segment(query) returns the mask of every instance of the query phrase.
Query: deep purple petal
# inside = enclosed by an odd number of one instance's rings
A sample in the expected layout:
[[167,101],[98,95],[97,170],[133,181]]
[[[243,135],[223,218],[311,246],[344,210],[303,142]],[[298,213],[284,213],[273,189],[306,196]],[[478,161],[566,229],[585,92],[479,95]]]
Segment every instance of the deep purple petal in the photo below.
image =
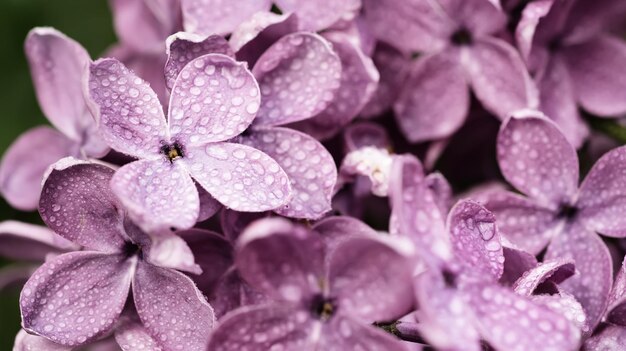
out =
[[231,139],[246,130],[254,118],[259,108],[260,100],[259,88],[254,78],[244,63],[239,63],[227,56],[219,54],[208,54],[194,59],[182,69],[172,89],[169,108],[169,122],[172,139],[183,144],[185,148]]
[[219,319],[227,313],[240,307],[244,306],[261,304],[273,301],[273,299],[253,288],[242,279],[235,267],[231,267],[217,282],[214,289],[208,297],[210,303],[215,310],[216,317]]
[[277,162],[266,154],[256,149],[244,145],[232,143],[216,143],[197,148],[187,149],[186,158],[180,160],[186,164],[190,173],[195,180],[218,201],[230,209],[246,212],[260,212],[277,208],[285,204],[291,196],[291,189],[287,175]]
[[312,230],[320,234],[324,240],[326,244],[328,252],[334,251],[334,247],[345,240],[348,240],[354,237],[369,237],[374,238],[378,236],[378,233],[373,229],[363,222],[353,217],[345,216],[331,216],[318,221],[312,228]]
[[606,246],[596,234],[579,224],[573,224],[567,226],[560,235],[556,237],[548,247],[545,259],[560,258],[574,260],[578,273],[561,284],[562,288],[576,297],[583,307],[587,316],[589,329],[584,331],[586,333],[591,332],[599,322],[607,307],[612,283],[612,264],[610,255]]
[[37,98],[42,111],[54,126],[69,138],[78,141],[82,141],[85,125],[94,124],[92,118],[87,109],[83,93],[83,79],[87,72],[87,68],[90,61],[89,55],[81,45],[55,29],[44,27],[38,27],[30,31],[25,42],[25,51],[29,64]]
[[616,116],[626,112],[626,74],[622,69],[626,63],[626,45],[622,39],[609,36],[602,36],[578,45],[574,45],[565,49],[563,55],[567,62],[579,103],[588,111],[594,114],[604,116]]
[[626,343],[626,328],[619,326],[613,326],[609,325],[604,330],[585,341],[582,351],[620,351]]
[[317,349],[331,351],[358,350],[368,351],[385,350],[404,351],[415,350],[406,343],[378,328],[372,325],[368,325],[358,318],[341,313],[331,319],[328,323],[323,325],[319,345]]
[[535,256],[526,251],[516,248],[510,247],[505,244],[503,247],[503,254],[505,259],[503,273],[499,280],[500,285],[511,286],[527,271],[533,268],[537,265],[537,260]]
[[138,77],[121,63],[115,59],[105,58],[96,61],[90,65],[89,86],[89,93],[94,113],[98,120],[101,136],[110,146],[118,151],[140,158],[153,157],[159,153],[161,143],[169,138],[165,119],[161,105],[156,94],[145,81]]
[[125,235],[123,231],[123,208],[108,187],[114,170],[106,166],[86,163],[79,163],[66,166],[66,161],[71,163],[71,159],[64,159],[56,164],[43,185],[42,195],[39,205],[39,211],[44,222],[59,235],[75,243],[90,249],[105,252],[119,252],[124,246]]
[[350,121],[354,119],[375,92],[380,76],[371,59],[364,54],[356,43],[352,42],[348,34],[340,32],[325,33],[325,38],[330,41],[341,60],[341,77],[340,86],[335,94],[332,102],[321,112],[311,118],[298,123],[298,128],[321,140],[329,139],[343,129]]
[[62,158],[68,156],[78,156],[78,145],[61,133],[47,126],[40,126],[29,130],[17,138],[6,151],[0,164],[0,192],[10,205],[21,210],[31,210],[36,209],[39,200],[42,180],[45,172],[50,165]]
[[60,253],[71,250],[76,249],[77,246],[58,235],[47,227],[9,220],[0,222],[0,256],[16,260],[38,261],[43,262],[48,254],[53,253]]
[[113,22],[116,34],[120,41],[126,45],[130,46],[134,51],[147,52],[161,50],[163,43],[168,36],[180,27],[180,5],[178,0],[147,0],[110,0],[110,4],[113,16]]
[[529,296],[535,292],[538,287],[543,283],[548,282],[559,284],[568,278],[574,275],[575,271],[575,266],[573,260],[559,259],[555,259],[542,262],[532,269],[527,271],[521,278],[516,281],[513,287],[514,291],[520,295]]
[[111,329],[118,318],[127,299],[131,282],[134,260],[122,255],[111,255],[93,252],[84,251],[64,254],[42,265],[31,277],[22,290],[20,300],[23,327],[28,331],[45,337],[55,342],[70,346],[81,345],[102,335]]
[[454,52],[445,51],[434,55],[421,57],[417,60],[394,106],[399,127],[408,140],[414,142],[444,138],[449,136],[457,130],[464,122],[469,110],[469,89],[457,57]]
[[257,12],[247,21],[241,24],[231,35],[228,42],[236,53],[237,60],[248,62],[249,66],[254,66],[259,57],[273,44],[285,35],[295,32],[298,28],[298,18],[294,13],[289,14],[279,15],[269,12]]
[[164,159],[141,160],[130,163],[117,170],[110,183],[111,189],[122,203],[135,223],[148,232],[171,228],[184,229],[192,227],[197,221],[199,210],[199,197],[195,186],[187,171],[179,161],[170,162]]
[[135,322],[130,322],[118,327],[115,332],[115,339],[120,348],[124,351],[133,351],[137,350],[150,351],[163,351],[155,339],[151,337],[141,323]]
[[556,123],[573,146],[578,149],[588,135],[588,128],[581,118],[576,102],[575,87],[560,56],[553,56],[549,62],[547,67],[536,77],[540,100],[540,110]]
[[236,29],[238,25],[250,18],[255,13],[261,11],[269,11],[271,6],[271,0],[181,0],[184,23],[184,27],[186,31],[205,35],[209,35],[213,34],[222,35],[230,33]]
[[361,0],[332,0],[316,1],[274,0],[282,12],[295,12],[298,16],[301,29],[309,31],[320,31],[329,27],[341,19],[355,17],[361,6]]
[[206,301],[191,279],[181,273],[170,269],[162,268],[140,261],[133,279],[133,296],[137,312],[143,325],[153,339],[157,341],[163,349],[175,349],[181,347],[185,350],[194,351],[206,351],[209,335],[215,324],[213,309]]
[[329,42],[318,34],[303,32],[298,32],[284,36],[263,53],[254,66],[252,71],[261,89],[261,106],[257,117],[254,122],[256,125],[273,126],[298,121],[309,118],[323,111],[333,99],[340,85],[341,69],[341,61]]
[[626,166],[626,147],[619,147],[608,152],[597,161],[581,185],[577,206],[580,210],[579,217],[587,226],[602,234],[617,237],[626,237],[626,219],[624,215],[626,208],[626,176],[623,171]]
[[223,206],[205,190],[200,185],[196,183],[196,189],[198,193],[199,197],[199,213],[197,221],[200,222],[204,221],[214,216],[217,212],[223,208]]
[[179,74],[188,63],[197,57],[208,54],[222,54],[230,57],[234,57],[234,52],[227,41],[222,36],[216,35],[211,35],[207,37],[185,32],[179,32],[172,35],[167,38],[167,61],[165,67],[165,76],[167,88],[171,90]]
[[575,350],[580,341],[580,330],[573,325],[567,318],[542,305],[534,303],[526,298],[518,295],[506,288],[487,284],[478,284],[467,289],[467,294],[482,336],[493,348],[500,350],[540,350],[544,349],[565,350]]
[[220,219],[220,224],[224,235],[230,243],[235,243],[245,228],[254,221],[268,216],[270,213],[254,212],[241,212],[225,209],[221,212]]
[[503,124],[500,130],[497,143],[498,161],[502,172],[507,181],[523,193],[538,200],[541,205],[545,205],[555,208],[560,204],[570,205],[578,185],[579,172],[578,159],[575,149],[571,145],[555,124],[548,120],[539,113],[529,112],[527,114],[512,117]]
[[252,287],[277,298],[296,302],[322,290],[319,280],[325,278],[323,271],[323,252],[324,248],[322,240],[302,227],[295,225],[284,219],[278,218],[257,220],[245,230],[240,237],[237,244],[236,265],[241,275]]
[[626,260],[624,260],[621,267],[616,276],[609,298],[609,305],[607,309],[607,315],[606,317],[609,322],[623,326],[626,326]]
[[436,171],[427,175],[425,178],[426,185],[431,191],[435,197],[438,206],[439,206],[441,213],[447,213],[453,204],[453,196],[452,187],[443,174]]
[[512,192],[506,191],[493,191],[488,194],[483,204],[488,209],[495,215],[503,236],[517,246],[533,254],[537,254],[546,247],[552,237],[558,229],[559,224],[554,210],[538,204],[533,200]]
[[359,122],[361,123],[356,123],[346,126],[344,130],[344,140],[346,152],[354,151],[361,148],[369,146],[380,148],[388,148],[391,144],[389,137],[385,129],[381,126],[377,124],[368,122]]
[[274,211],[284,216],[297,218],[318,219],[331,209],[331,198],[333,194],[333,189],[337,180],[337,170],[333,158],[320,142],[306,134],[286,128],[272,127],[266,128],[258,127],[253,129],[250,135],[242,138],[241,142],[262,151],[274,159],[285,172],[289,178],[293,195],[290,201]]
[[469,77],[470,84],[475,95],[485,108],[503,120],[513,112],[520,109],[538,107],[538,98],[536,88],[519,54],[511,45],[500,39],[487,38],[476,41],[466,52],[467,56],[463,61],[465,70]]
[[29,334],[22,328],[18,333],[15,339],[15,342],[13,347],[13,351],[37,351],[41,350],[50,351],[72,351],[74,348],[70,346],[66,346],[52,342],[45,338],[40,336]]
[[346,315],[362,318],[364,322],[385,321],[400,317],[408,312],[413,303],[413,291],[411,281],[413,268],[405,253],[384,242],[373,237],[355,236],[339,244],[330,254],[328,265],[329,274],[328,281],[330,295],[336,299],[336,303]]
[[250,351],[284,350],[315,351],[318,336],[313,335],[313,329],[321,326],[311,317],[309,312],[295,305],[285,303],[281,304],[266,304],[241,308],[225,316],[213,333],[209,342],[208,351],[239,351],[245,349]]
[[475,279],[487,281],[497,281],[502,276],[504,259],[500,234],[495,222],[495,216],[485,208],[476,202],[468,200],[464,200],[457,203],[449,212],[447,224],[455,257],[465,273]]

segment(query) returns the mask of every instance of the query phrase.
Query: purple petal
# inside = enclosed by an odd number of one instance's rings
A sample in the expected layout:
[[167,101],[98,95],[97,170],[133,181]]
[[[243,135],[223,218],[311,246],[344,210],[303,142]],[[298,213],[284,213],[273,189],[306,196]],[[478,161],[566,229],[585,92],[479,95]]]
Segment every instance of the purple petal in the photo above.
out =
[[504,256],[499,231],[495,222],[495,216],[485,208],[476,202],[468,200],[464,200],[457,203],[450,211],[447,224],[454,253],[457,260],[464,268],[464,273],[472,276],[472,278],[488,281],[497,281],[503,273]]
[[336,22],[343,18],[347,18],[354,17],[362,5],[360,0],[329,0],[312,2],[308,1],[280,0],[274,0],[282,12],[295,12],[298,16],[301,29],[314,32],[328,28]]
[[195,225],[199,211],[199,198],[196,188],[185,167],[177,160],[170,162],[162,159],[154,160],[141,160],[130,163],[124,166],[117,171],[111,180],[110,185],[113,192],[124,205],[134,222],[147,232],[151,232],[171,228],[186,229]]
[[510,118],[502,126],[499,133],[497,143],[498,161],[502,172],[507,181],[523,193],[538,200],[541,205],[553,207],[562,204],[570,204],[578,186],[579,169],[577,156],[575,150],[556,126],[539,113],[529,112],[528,115]]
[[618,351],[622,350],[624,345],[626,345],[626,328],[619,326],[615,326],[609,325],[599,333],[588,339],[584,344],[582,350],[587,351]]
[[575,87],[560,56],[555,56],[550,59],[548,66],[536,78],[540,96],[540,109],[560,127],[563,133],[574,147],[578,149],[586,138],[589,132],[578,111],[575,94]]
[[312,230],[320,234],[326,243],[328,252],[334,251],[334,246],[346,240],[348,240],[354,237],[366,237],[374,238],[378,236],[378,233],[373,229],[363,222],[355,218],[346,216],[331,216],[318,221],[312,228]]
[[478,321],[482,336],[493,348],[504,350],[516,349],[523,350],[543,350],[547,349],[562,350],[575,350],[580,341],[580,331],[568,319],[546,307],[535,303],[499,285],[478,284],[469,288],[467,295],[474,311],[475,317]]
[[414,350],[408,344],[374,326],[365,324],[361,320],[342,313],[331,319],[328,323],[323,325],[322,334],[319,345],[316,349],[331,351],[356,350],[372,351],[377,350],[386,350],[403,351]]
[[344,130],[344,139],[346,152],[354,151],[364,147],[370,146],[383,149],[390,147],[391,143],[388,135],[385,129],[378,124],[367,122],[361,122],[346,126]]
[[53,253],[60,253],[78,248],[73,244],[46,227],[15,221],[9,220],[0,222],[0,256],[16,260],[38,261],[43,262],[48,254]]
[[47,126],[40,126],[29,130],[17,138],[5,153],[0,164],[0,192],[10,205],[21,210],[32,210],[36,208],[40,195],[41,185],[46,169],[53,163],[66,156],[78,156],[78,145],[61,133]]
[[223,208],[222,205],[205,190],[200,185],[196,183],[196,189],[198,193],[199,197],[199,213],[197,221],[200,222],[204,221],[214,216],[217,212]]
[[507,118],[514,110],[538,107],[538,98],[536,88],[526,69],[525,65],[518,53],[512,46],[500,39],[487,38],[476,41],[467,52],[468,56],[464,63],[464,67],[469,77],[470,84],[476,96],[485,108],[502,119]]
[[436,52],[447,44],[449,36],[455,29],[452,23],[442,15],[442,11],[434,6],[430,2],[421,0],[402,1],[390,0],[363,0],[363,6],[366,20],[377,39],[388,43],[405,52]]
[[375,92],[380,76],[371,59],[364,54],[356,43],[352,42],[347,34],[340,32],[325,33],[325,38],[331,42],[341,60],[341,77],[340,86],[331,103],[320,113],[311,118],[299,123],[299,129],[321,140],[329,139],[343,129],[361,110]]
[[217,282],[214,289],[208,297],[210,303],[215,310],[216,317],[219,319],[227,313],[240,307],[250,305],[256,305],[274,301],[262,293],[250,287],[241,277],[235,267],[231,267]]
[[249,66],[254,66],[259,56],[267,50],[274,43],[284,36],[297,31],[298,27],[298,17],[294,14],[289,14],[279,15],[269,12],[257,12],[247,21],[241,24],[231,35],[228,42],[237,53],[236,55],[238,60],[248,62]]
[[40,336],[28,334],[23,328],[17,334],[13,348],[13,351],[37,351],[41,350],[50,351],[71,351],[75,348],[68,346],[62,345],[52,342],[45,338]]
[[201,268],[195,261],[194,254],[185,240],[177,235],[166,231],[167,234],[161,234],[152,238],[149,251],[147,255],[144,253],[146,261],[163,268],[170,268],[198,275],[204,271]]
[[610,255],[606,246],[595,233],[578,224],[573,224],[567,226],[560,235],[556,237],[548,247],[545,259],[557,258],[574,260],[578,273],[561,284],[564,290],[572,294],[582,305],[587,316],[589,329],[584,332],[591,332],[599,322],[608,304],[608,299],[612,283],[612,264]]
[[440,0],[439,2],[446,15],[456,23],[460,23],[467,30],[477,37],[481,37],[496,33],[504,29],[507,23],[507,17],[500,7],[499,0],[475,1],[451,0]]
[[255,121],[255,125],[273,126],[298,121],[309,118],[323,111],[333,99],[340,85],[341,69],[341,62],[338,56],[333,50],[330,43],[315,33],[298,32],[284,36],[263,53],[259,58],[252,71],[259,83],[262,97],[260,110]]
[[55,29],[44,27],[38,27],[30,31],[25,42],[25,49],[38,101],[43,112],[53,125],[69,138],[79,142],[83,138],[84,126],[94,123],[87,109],[83,95],[82,84],[90,59],[89,55],[81,45]]
[[621,267],[616,276],[609,298],[609,306],[607,309],[607,315],[606,317],[609,322],[623,326],[626,326],[626,260],[624,260]]
[[110,3],[113,16],[115,31],[120,41],[133,48],[134,51],[152,51],[160,49],[167,36],[174,32],[181,25],[180,20],[180,8],[179,1],[163,0],[154,1],[138,0],[112,0]]
[[337,180],[337,170],[333,158],[323,145],[309,135],[286,128],[271,127],[267,128],[258,127],[253,129],[250,135],[241,139],[242,143],[262,151],[274,159],[285,172],[289,178],[293,195],[290,201],[274,211],[284,216],[296,218],[318,219],[331,209],[331,198],[333,194],[333,189]]
[[176,271],[158,267],[139,261],[136,273],[133,279],[133,295],[136,308],[142,323],[150,336],[164,349],[174,349],[179,348],[191,351],[206,351],[209,335],[215,324],[213,310],[196,287],[190,278]]
[[229,44],[224,38],[218,35],[211,35],[207,37],[185,32],[179,32],[172,35],[167,38],[167,61],[165,67],[165,76],[167,88],[171,90],[179,74],[188,63],[197,57],[208,54],[222,54],[230,57],[234,57],[234,53]]
[[578,301],[571,295],[564,292],[560,291],[553,295],[544,294],[542,295],[534,295],[531,297],[532,301],[542,305],[564,316],[578,328],[582,330],[588,328],[586,324],[586,316],[582,307]]
[[329,271],[328,282],[331,294],[345,314],[361,318],[366,322],[393,320],[407,313],[413,304],[412,273],[412,267],[405,255],[391,246],[373,237],[355,237],[340,243],[330,256],[328,266]]
[[319,280],[324,278],[322,254],[324,249],[322,241],[304,228],[293,224],[286,220],[279,218],[258,220],[248,227],[240,237],[237,244],[236,265],[241,275],[252,287],[273,297],[296,302],[320,291]]
[[515,35],[516,43],[524,60],[528,63],[531,70],[535,71],[543,67],[545,63],[536,62],[537,51],[542,50],[546,43],[545,41],[552,39],[561,29],[564,23],[563,19],[567,16],[568,10],[561,6],[567,3],[567,1],[542,0],[529,3],[524,6],[520,19],[515,30]]
[[202,274],[198,276],[192,277],[202,292],[208,295],[212,293],[218,281],[225,273],[229,269],[234,265],[233,248],[231,244],[223,236],[209,231],[198,229],[189,229],[191,230],[180,231],[175,233],[185,240],[191,249],[198,265],[202,268]]
[[103,139],[113,148],[121,152],[140,158],[146,158],[158,155],[161,142],[167,139],[167,129],[161,105],[155,93],[146,82],[141,79],[116,59],[99,59],[90,65],[89,88],[89,93],[92,100],[94,115],[98,117],[99,129]]
[[503,273],[499,280],[500,285],[511,286],[527,271],[533,268],[537,265],[537,260],[535,256],[523,250],[503,245],[503,254],[505,259]]
[[221,351],[237,351],[242,350],[259,351],[275,349],[280,350],[294,350],[311,351],[315,350],[315,338],[312,334],[315,327],[319,327],[318,323],[310,317],[309,312],[295,305],[283,303],[284,304],[266,304],[241,308],[225,316],[213,333],[209,342],[208,350]]
[[626,237],[626,219],[623,214],[626,209],[626,177],[623,172],[626,162],[626,147],[619,147],[608,152],[597,161],[581,185],[577,207],[580,208],[579,217],[587,226],[602,234],[617,237]]
[[154,351],[161,351],[163,350],[159,345],[157,341],[150,336],[146,329],[139,322],[130,322],[118,327],[115,332],[115,339],[120,348],[124,351],[133,351],[137,350]]
[[464,122],[469,110],[469,89],[457,57],[451,51],[445,51],[434,55],[422,57],[418,59],[395,104],[394,109],[400,129],[410,142],[415,142],[444,138],[454,133]]
[[435,197],[441,212],[442,213],[447,213],[453,204],[453,194],[451,186],[445,177],[441,173],[437,172],[429,173],[425,178],[426,185],[431,191]]
[[169,122],[172,139],[181,143],[186,147],[203,145],[209,142],[217,142],[227,140],[240,134],[247,129],[254,118],[259,108],[260,100],[259,88],[254,78],[244,63],[238,63],[231,58],[220,54],[209,54],[194,59],[182,69],[172,89],[169,108]]
[[[39,268],[39,264],[25,264],[21,263],[19,264],[12,264],[6,265],[0,269],[0,292],[11,291],[16,291],[20,289],[25,284],[35,271]],[[49,258],[50,256],[46,257]]]
[[567,62],[579,103],[588,111],[594,114],[604,116],[616,116],[626,112],[626,75],[621,68],[626,64],[626,45],[623,40],[609,36],[602,36],[578,45],[574,45],[566,48],[563,54]]
[[102,335],[111,329],[118,318],[126,302],[130,286],[134,260],[122,255],[111,255],[85,251],[64,254],[44,264],[36,271],[23,288],[20,298],[23,328],[28,331],[45,337],[54,342],[70,346],[81,345]]
[[245,212],[260,212],[277,208],[283,205],[290,199],[291,193],[288,176],[274,160],[264,153],[248,146],[231,143],[217,143],[198,148],[188,148],[186,158],[181,159],[187,166],[193,178],[218,201],[230,209]]
[[118,252],[124,247],[123,218],[122,207],[108,187],[114,170],[106,166],[86,163],[74,164],[66,167],[65,162],[72,160],[64,159],[55,165],[43,186],[42,194],[39,206],[39,211],[44,222],[59,235],[77,244],[93,250],[107,252]]
[[269,11],[271,6],[271,0],[181,0],[184,23],[184,27],[186,31],[205,35],[209,35],[213,34],[222,35],[233,32],[237,26],[248,19],[257,12],[262,11]]
[[268,216],[268,213],[252,212],[241,212],[225,209],[221,212],[220,223],[223,234],[230,243],[235,243],[245,228],[254,221]]
[[541,205],[532,200],[515,193],[507,191],[494,191],[489,194],[483,203],[485,207],[491,211],[496,217],[503,236],[517,246],[535,255],[545,248],[553,236],[558,230],[559,223],[554,210]]
[[541,284],[548,282],[559,284],[568,278],[574,275],[575,271],[575,266],[573,260],[557,259],[542,262],[532,269],[528,271],[519,279],[515,283],[513,287],[514,291],[520,295],[529,296],[534,293]]

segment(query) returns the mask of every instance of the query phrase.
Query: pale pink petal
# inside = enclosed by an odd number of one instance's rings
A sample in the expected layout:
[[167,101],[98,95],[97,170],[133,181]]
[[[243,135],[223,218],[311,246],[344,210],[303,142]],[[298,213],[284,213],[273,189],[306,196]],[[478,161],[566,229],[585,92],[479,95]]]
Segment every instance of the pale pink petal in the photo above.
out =
[[118,327],[115,332],[115,340],[119,346],[124,351],[134,351],[138,350],[147,351],[163,351],[155,339],[151,337],[141,323],[135,322],[130,322]]
[[118,151],[140,158],[154,157],[160,153],[160,144],[168,139],[166,123],[161,105],[155,93],[148,84],[115,59],[106,58],[96,61],[90,65],[89,92],[93,111],[98,120],[101,136],[110,146]]
[[450,136],[463,124],[469,111],[469,89],[456,54],[450,50],[430,56],[425,56],[418,59],[402,89],[400,95],[394,105],[394,109],[400,129],[410,142],[417,142],[438,139]]
[[240,134],[246,130],[255,117],[259,107],[261,97],[257,83],[245,64],[237,62],[227,56],[220,54],[209,54],[193,59],[183,68],[175,82],[171,93],[168,118],[172,139],[181,143],[186,147],[227,140]]
[[183,13],[184,27],[186,31],[205,35],[209,35],[213,34],[222,35],[230,33],[236,29],[238,25],[250,18],[255,13],[261,11],[269,11],[271,6],[271,0],[181,0],[182,9]]
[[110,185],[112,190],[127,210],[133,221],[148,232],[172,228],[184,229],[192,227],[196,222],[199,211],[199,197],[195,186],[183,164],[177,160],[172,161],[158,160],[139,160],[126,165],[119,169],[112,178]]
[[45,337],[54,342],[70,346],[77,346],[99,337],[112,329],[126,302],[129,291],[134,263],[134,259],[130,259],[124,255],[111,255],[86,251],[63,254],[44,264],[36,271],[23,288],[20,298],[20,304],[22,315],[22,326],[28,331]]
[[323,145],[309,135],[286,128],[271,127],[267,128],[260,127],[254,128],[250,135],[242,138],[241,142],[262,151],[274,159],[285,172],[289,178],[293,195],[290,201],[274,211],[288,217],[314,219],[318,219],[331,209],[331,199],[337,178],[337,170],[333,158]]
[[341,71],[341,61],[329,42],[318,34],[303,32],[298,32],[284,36],[263,53],[254,66],[252,71],[261,89],[261,106],[257,117],[254,121],[255,125],[273,126],[298,121],[309,118],[323,111],[334,98],[340,85]]
[[196,275],[200,275],[203,271],[199,265],[195,262],[194,254],[184,239],[179,237],[179,233],[175,233],[165,232],[167,233],[152,237],[150,245],[149,252],[144,254],[144,259],[148,262],[164,268],[170,268],[190,273]]
[[164,350],[179,349],[193,351],[205,351],[211,331],[216,323],[212,308],[190,278],[176,271],[151,265],[140,261],[132,283],[133,297],[138,316],[147,332]]
[[197,57],[208,54],[222,54],[230,57],[234,57],[234,53],[226,39],[218,35],[211,35],[207,37],[185,32],[179,32],[168,37],[166,43],[167,61],[165,65],[165,76],[167,88],[171,90],[179,74],[188,63]]
[[574,261],[565,259],[555,259],[542,262],[532,269],[527,271],[520,279],[518,279],[512,287],[516,293],[526,296],[530,296],[539,288],[541,284],[548,282],[550,283],[559,284],[576,273]]
[[13,347],[13,351],[71,351],[75,348],[63,345],[52,342],[45,338],[40,336],[29,334],[23,329],[20,329],[15,339],[15,342]]
[[31,210],[36,209],[39,200],[41,189],[41,185],[46,169],[55,162],[64,157],[78,155],[78,144],[59,132],[47,126],[40,126],[29,130],[16,139],[5,152],[0,165],[0,191],[2,195],[11,206],[21,210]]
[[186,157],[181,160],[185,163],[193,178],[218,201],[230,209],[245,212],[260,212],[277,208],[285,204],[290,198],[292,192],[288,176],[278,163],[264,153],[249,146],[231,143],[217,143],[198,148],[188,149]]
[[334,0],[312,1],[288,0],[274,0],[282,12],[295,12],[298,16],[301,29],[309,31],[319,31],[327,28],[336,22],[343,18],[351,18],[355,16],[360,9],[361,5],[361,0]]

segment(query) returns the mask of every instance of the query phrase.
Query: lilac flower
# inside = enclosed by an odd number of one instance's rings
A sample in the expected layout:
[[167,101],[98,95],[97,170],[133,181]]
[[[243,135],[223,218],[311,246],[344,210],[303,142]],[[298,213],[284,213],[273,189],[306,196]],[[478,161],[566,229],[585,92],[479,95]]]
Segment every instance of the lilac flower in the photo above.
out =
[[[25,330],[21,329],[16,336],[13,351],[62,351],[85,350],[85,348],[77,348],[69,346],[65,346],[48,340],[48,339],[36,335],[28,334]],[[113,338],[107,338],[103,340],[92,342],[86,350],[91,351],[119,351],[121,350],[126,351],[132,349],[120,349],[120,348]],[[144,348],[147,350],[154,350],[149,348]]]
[[584,0],[573,1],[565,0],[544,0],[529,3],[524,9],[523,14],[516,31],[516,37],[519,48],[530,69],[535,75],[535,80],[539,89],[540,103],[539,108],[559,125],[568,139],[578,149],[587,136],[588,131],[579,114],[577,105],[582,106],[587,111],[600,116],[618,116],[626,113],[626,78],[622,69],[626,63],[626,43],[607,32],[607,20],[618,7],[623,6],[620,2]]
[[404,255],[375,237],[360,235],[331,239],[331,248],[325,248],[322,238],[318,234],[279,218],[259,220],[246,229],[237,243],[237,266],[241,275],[250,285],[276,299],[273,303],[244,307],[224,317],[211,337],[208,350],[238,350],[245,348],[252,350],[287,349],[312,350],[316,349],[341,350],[356,348],[372,349],[406,350],[405,346],[391,336],[366,324],[378,320],[389,320],[406,312],[411,305],[410,268]]
[[[231,141],[246,145],[262,151],[274,159],[286,173],[291,183],[293,195],[289,201],[274,211],[289,217],[317,219],[330,210],[330,203],[333,187],[336,181],[336,169],[332,157],[318,141],[308,135],[280,126],[288,123],[308,118],[320,112],[328,105],[330,98],[338,86],[341,66],[339,59],[326,40],[315,34],[302,32],[298,32],[282,37],[272,45],[257,59],[252,71],[259,84],[261,92],[261,100],[258,114],[246,131]],[[170,57],[166,66],[169,77],[174,77],[192,57],[222,49],[224,44],[214,36],[192,42],[188,34],[179,33],[168,40]],[[261,36],[257,40],[264,40]]]
[[522,59],[512,46],[495,36],[506,26],[506,15],[490,0],[464,0],[442,1],[413,0],[409,2],[393,0],[369,0],[364,2],[365,12],[373,33],[381,40],[407,52],[417,51],[425,54],[417,59],[394,107],[400,129],[410,142],[416,142],[448,137],[460,127],[468,114],[470,102],[469,86],[486,109],[502,119],[516,109],[536,106],[536,92]]
[[140,159],[117,170],[111,182],[112,189],[137,223],[148,231],[170,227],[189,228],[197,222],[200,203],[194,180],[215,199],[226,206],[239,211],[263,211],[279,207],[289,200],[291,189],[287,175],[270,156],[254,148],[226,141],[242,133],[249,125],[259,108],[260,96],[258,85],[246,67],[223,55],[213,54],[196,58],[182,69],[172,89],[167,122],[155,94],[146,83],[115,59],[102,59],[91,65],[89,89],[104,140],[117,150]]
[[54,29],[39,27],[30,31],[25,43],[25,48],[38,101],[43,112],[56,129],[45,126],[36,127],[22,134],[7,150],[0,164],[0,191],[4,197],[12,206],[22,210],[34,210],[37,206],[43,175],[48,166],[66,156],[82,157],[100,157],[106,155],[108,149],[97,133],[95,123],[86,106],[82,91],[82,84],[90,59],[88,54],[81,45]]
[[31,277],[22,290],[20,301],[23,328],[28,332],[65,346],[78,346],[95,340],[111,331],[127,302],[131,286],[134,305],[141,323],[149,335],[164,349],[204,350],[214,319],[213,312],[190,279],[175,269],[199,273],[189,249],[179,237],[161,234],[158,240],[152,239],[126,218],[122,205],[108,188],[115,171],[105,166],[79,162],[65,158],[55,165],[44,184],[40,204],[40,213],[45,223],[61,236],[85,248],[84,250],[62,254],[43,264]]
[[577,155],[574,149],[557,126],[539,113],[528,112],[511,118],[502,127],[498,137],[498,160],[504,177],[525,196],[508,192],[495,192],[491,194],[485,206],[494,212],[502,228],[503,233],[510,241],[535,255],[547,246],[546,259],[557,258],[573,258],[580,274],[564,283],[564,288],[578,299],[585,309],[591,330],[597,325],[606,308],[611,287],[612,267],[611,258],[606,246],[596,233],[614,237],[623,237],[626,233],[624,226],[624,198],[623,191],[625,179],[622,173],[625,148],[617,148],[603,156],[594,166],[578,188],[579,169]]
[[619,351],[623,349],[624,345],[626,345],[626,328],[622,326],[609,325],[599,333],[588,339],[581,350],[588,351]]
[[608,306],[605,316],[606,321],[626,327],[626,258],[625,258],[620,269],[617,274],[609,297]]

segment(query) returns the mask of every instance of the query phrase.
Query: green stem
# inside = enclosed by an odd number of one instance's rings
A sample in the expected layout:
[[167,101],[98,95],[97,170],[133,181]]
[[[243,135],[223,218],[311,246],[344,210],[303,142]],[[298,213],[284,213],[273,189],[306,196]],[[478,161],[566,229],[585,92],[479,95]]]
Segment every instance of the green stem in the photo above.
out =
[[617,120],[613,119],[609,119],[586,116],[586,119],[593,130],[597,131],[623,144],[626,144],[626,126],[622,126]]

